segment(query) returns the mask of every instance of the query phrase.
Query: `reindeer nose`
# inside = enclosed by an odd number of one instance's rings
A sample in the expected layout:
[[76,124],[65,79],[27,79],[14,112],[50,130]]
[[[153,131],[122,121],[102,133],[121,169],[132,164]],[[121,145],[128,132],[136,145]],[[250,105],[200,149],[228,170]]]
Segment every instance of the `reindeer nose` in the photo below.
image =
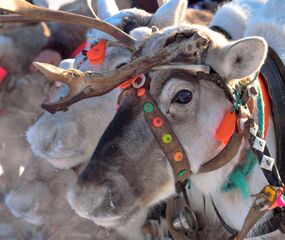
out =
[[76,212],[79,215],[83,217],[87,217],[94,214],[94,213],[104,205],[104,202],[110,189],[106,186],[105,185],[99,186],[89,184],[87,185],[78,184],[78,182],[75,182],[67,194],[67,198],[70,205]]
[[32,194],[28,191],[29,192],[23,192],[13,191],[13,190],[6,196],[5,201],[5,203],[6,205],[14,216],[17,217],[22,217],[28,214],[29,213],[34,212],[36,209],[38,201],[39,200],[34,197],[36,196]]

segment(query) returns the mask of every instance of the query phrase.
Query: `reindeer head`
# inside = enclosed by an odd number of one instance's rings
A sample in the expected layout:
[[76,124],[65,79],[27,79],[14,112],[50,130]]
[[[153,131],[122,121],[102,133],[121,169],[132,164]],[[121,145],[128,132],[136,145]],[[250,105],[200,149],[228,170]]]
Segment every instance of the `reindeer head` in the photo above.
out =
[[[103,135],[88,165],[78,178],[68,194],[68,198],[71,205],[79,215],[91,219],[98,224],[115,227],[124,224],[141,210],[153,205],[175,193],[175,176],[165,154],[146,121],[140,99],[132,89],[123,99],[119,110]],[[149,93],[155,101],[176,134],[188,157],[192,172],[191,181],[203,192],[210,193],[218,189],[237,163],[238,157],[218,170],[208,173],[198,174],[200,167],[218,154],[226,146],[215,138],[215,133],[226,112],[231,109],[232,105],[225,96],[224,90],[215,84],[204,79],[199,79],[193,72],[173,66],[169,69],[156,68],[144,72],[151,81]],[[145,41],[140,50],[141,57],[145,59],[152,59],[161,54],[161,65],[165,61],[173,63],[182,62],[186,64],[206,64],[214,70],[229,84],[239,82],[242,78],[250,77],[260,68],[266,55],[266,42],[260,38],[247,38],[234,42],[230,42],[221,35],[206,28],[188,25],[172,28],[159,33],[155,33]],[[168,46],[172,46],[173,42],[179,42],[180,48],[172,49],[172,59],[165,60],[166,56],[163,51]]]
[[[31,128],[28,133],[28,140],[35,154],[45,158],[56,167],[63,168],[69,168],[86,161],[89,160],[100,137],[115,114],[119,89],[99,98],[88,99],[73,105],[70,110],[64,113],[59,112],[53,115],[45,112]],[[182,7],[180,1],[171,1],[165,6],[161,8],[153,15],[138,9],[128,9],[119,11],[114,2],[115,1],[100,1],[98,7],[98,16],[101,18],[107,18],[107,22],[116,25],[128,33],[133,30],[139,27],[150,27],[153,25],[158,25],[162,27],[179,23],[183,18],[183,13],[186,8],[185,0]],[[83,71],[88,70],[92,70],[98,73],[105,73],[117,69],[126,64],[130,61],[132,56],[131,52],[121,45],[112,37],[97,30],[93,29],[88,34],[88,43],[91,45],[84,52],[88,50],[101,39],[108,39],[108,43],[106,49],[106,56],[103,64],[91,64],[88,60],[85,55],[81,53],[75,60],[68,60],[63,62],[62,65],[66,65],[65,68],[76,68]],[[67,94],[68,89],[65,85],[57,89],[50,102],[56,101]],[[165,21],[165,16],[168,16],[168,22],[163,24]],[[135,36],[139,35],[143,31],[138,31]]]

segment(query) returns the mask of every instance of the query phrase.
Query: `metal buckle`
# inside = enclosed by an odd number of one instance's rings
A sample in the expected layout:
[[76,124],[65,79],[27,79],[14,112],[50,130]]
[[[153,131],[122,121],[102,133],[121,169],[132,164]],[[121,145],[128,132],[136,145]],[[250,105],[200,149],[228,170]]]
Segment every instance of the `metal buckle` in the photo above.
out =
[[193,210],[188,207],[184,207],[179,213],[178,215],[172,222],[173,227],[177,230],[181,230],[186,233],[190,233],[194,232],[198,230],[198,224],[197,219]]

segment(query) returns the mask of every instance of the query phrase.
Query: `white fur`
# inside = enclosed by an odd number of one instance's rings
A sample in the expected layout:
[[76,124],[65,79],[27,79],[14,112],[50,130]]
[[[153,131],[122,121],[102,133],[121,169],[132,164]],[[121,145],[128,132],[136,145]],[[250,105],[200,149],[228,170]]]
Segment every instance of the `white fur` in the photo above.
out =
[[153,25],[157,26],[160,29],[173,25],[179,24],[181,22],[185,19],[187,6],[187,0],[169,0],[169,1],[160,7],[156,12],[153,17],[152,21]]
[[285,47],[284,43],[285,35],[285,16],[284,14],[285,10],[285,6],[282,1],[271,0],[263,6],[257,14],[251,17],[247,28],[245,34],[247,36],[251,36],[256,35],[264,37],[268,43],[270,47],[272,47],[278,54],[281,58],[285,65]]
[[114,15],[118,12],[119,12],[119,9],[115,1],[116,0],[98,0],[97,3],[98,13],[98,17],[103,20],[109,18]]
[[59,67],[63,68],[64,69],[70,69],[74,68],[75,59],[66,59],[62,61],[61,61],[59,65]]
[[240,39],[244,34],[247,24],[250,15],[257,11],[267,0],[236,0],[229,3],[223,5],[218,9],[211,22],[209,26],[217,26],[221,28],[227,32],[233,39]]
[[137,28],[131,31],[130,34],[133,37],[137,40],[140,41],[146,40],[152,33],[152,30],[150,28],[146,27],[139,27],[141,28]]

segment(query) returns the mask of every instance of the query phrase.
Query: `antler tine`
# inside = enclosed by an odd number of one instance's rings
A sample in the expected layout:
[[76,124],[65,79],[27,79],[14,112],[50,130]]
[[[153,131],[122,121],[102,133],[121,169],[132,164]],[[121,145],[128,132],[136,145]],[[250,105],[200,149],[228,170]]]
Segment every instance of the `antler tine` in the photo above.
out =
[[36,6],[29,3],[24,0],[6,0],[0,2],[0,9],[1,9],[28,17],[32,20],[41,21],[52,21],[83,26],[90,28],[95,28],[108,34],[112,36],[125,45],[129,49],[132,51],[136,51],[136,40],[129,35],[124,32],[116,27],[103,21],[89,17],[67,12],[51,10],[49,9]]

